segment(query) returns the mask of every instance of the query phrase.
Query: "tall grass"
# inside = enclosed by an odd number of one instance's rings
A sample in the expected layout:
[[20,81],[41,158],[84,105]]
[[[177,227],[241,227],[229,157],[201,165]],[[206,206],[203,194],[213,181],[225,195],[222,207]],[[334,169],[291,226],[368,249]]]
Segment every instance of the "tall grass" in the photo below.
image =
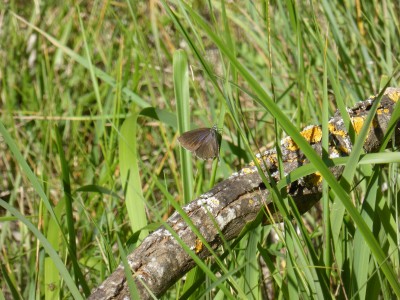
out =
[[[395,0],[380,3],[335,1],[303,2],[194,1],[188,4],[181,1],[98,2],[52,1],[28,3],[10,0],[0,4],[0,119],[1,175],[0,198],[1,298],[80,298],[101,283],[145,236],[168,218],[174,208],[191,200],[250,161],[259,150],[277,146],[275,141],[290,133],[329,183],[321,204],[301,218],[278,225],[256,228],[234,243],[226,243],[217,253],[226,252],[216,267],[211,267],[213,259],[205,261],[168,291],[164,298],[188,297],[210,299],[235,298],[262,299],[267,291],[272,298],[321,298],[390,299],[399,295],[400,257],[399,245],[398,170],[395,156],[390,164],[372,166],[356,164],[362,152],[363,135],[353,137],[355,150],[341,182],[331,178],[324,165],[299,139],[298,131],[308,124],[324,124],[337,107],[343,112],[357,101],[378,93],[388,80],[390,86],[399,87],[400,6]],[[189,156],[177,144],[178,132],[215,124],[223,131],[220,162],[203,162]],[[275,190],[275,200],[287,208],[291,202]]]

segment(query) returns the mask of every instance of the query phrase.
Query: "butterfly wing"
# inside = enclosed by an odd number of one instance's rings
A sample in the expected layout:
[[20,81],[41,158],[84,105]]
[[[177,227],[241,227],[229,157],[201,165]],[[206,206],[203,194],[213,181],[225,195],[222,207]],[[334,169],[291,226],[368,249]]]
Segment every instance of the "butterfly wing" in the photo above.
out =
[[200,148],[202,144],[204,144],[208,138],[211,132],[210,133],[211,128],[201,128],[193,130],[183,133],[178,139],[178,140],[183,147],[188,150],[192,152],[194,152]]
[[219,143],[218,134],[215,130],[211,129],[211,132],[196,151],[194,151],[194,154],[198,157],[205,160],[208,159],[214,159],[215,157],[219,157]]

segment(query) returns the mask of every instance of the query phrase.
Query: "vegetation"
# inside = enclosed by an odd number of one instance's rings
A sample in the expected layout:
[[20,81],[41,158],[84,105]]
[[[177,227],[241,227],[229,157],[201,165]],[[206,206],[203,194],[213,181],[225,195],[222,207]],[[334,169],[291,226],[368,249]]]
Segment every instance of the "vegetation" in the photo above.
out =
[[[244,1],[32,1],[7,0],[0,3],[0,147],[1,151],[0,216],[0,299],[84,298],[116,268],[124,255],[136,247],[142,239],[170,216],[174,200],[182,206],[245,165],[261,150],[273,147],[286,134],[312,124],[325,124],[337,107],[348,107],[379,92],[384,85],[399,87],[400,8],[398,1],[323,1],[319,2],[287,1],[258,2]],[[335,182],[350,194],[357,215],[344,209],[333,184],[331,194],[326,187],[321,204],[303,217],[303,222],[287,222],[281,226],[259,227],[245,236],[224,261],[225,267],[217,273],[226,289],[208,277],[189,297],[209,299],[238,298],[261,299],[265,289],[271,298],[292,299],[301,298],[392,299],[400,296],[399,208],[397,199],[399,191],[398,156],[388,156],[388,163],[380,166],[359,166],[353,162],[347,175],[350,186]],[[194,159],[176,143],[180,131],[215,125],[221,128],[223,137],[219,162]],[[200,271],[196,268],[166,293],[165,299],[178,298],[191,288]],[[359,228],[361,218],[373,233],[369,237]],[[277,111],[281,112],[293,122],[285,122]],[[374,235],[378,245],[374,248],[370,239]]]

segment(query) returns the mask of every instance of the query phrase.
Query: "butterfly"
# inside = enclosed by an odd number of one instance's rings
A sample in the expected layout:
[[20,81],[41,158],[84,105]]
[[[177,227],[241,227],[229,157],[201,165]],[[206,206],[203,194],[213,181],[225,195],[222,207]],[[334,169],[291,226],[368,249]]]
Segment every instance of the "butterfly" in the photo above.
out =
[[219,152],[221,137],[219,133],[216,124],[211,128],[200,128],[185,132],[178,139],[182,147],[192,152],[196,156],[200,158],[205,160],[210,159],[219,158]]

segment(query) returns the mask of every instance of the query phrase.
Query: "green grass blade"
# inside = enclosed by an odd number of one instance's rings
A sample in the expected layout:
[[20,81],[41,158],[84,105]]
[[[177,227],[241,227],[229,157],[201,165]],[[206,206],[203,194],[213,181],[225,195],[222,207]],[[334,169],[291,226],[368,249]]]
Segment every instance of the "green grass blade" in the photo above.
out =
[[242,288],[247,297],[253,299],[261,299],[261,292],[259,288],[260,277],[260,273],[258,260],[257,249],[258,241],[262,238],[261,233],[263,229],[259,227],[254,230],[250,232],[247,242],[246,240],[247,245],[245,249],[244,258],[245,256],[244,263],[245,267],[244,271],[244,275],[243,279],[244,283]]
[[[184,51],[180,50],[174,53],[173,67],[174,85],[174,89],[177,106],[176,104],[178,123],[178,128],[180,133],[190,130],[190,113],[189,92],[188,69],[187,56]],[[183,189],[184,203],[187,203],[191,201],[193,193],[193,173],[192,156],[189,151],[180,146],[181,170],[183,182]]]
[[[20,294],[17,288],[14,283],[14,281],[9,275],[7,271],[7,270],[3,264],[4,263],[0,263],[0,269],[1,273],[6,285],[9,289],[9,291],[14,299],[16,300],[20,299],[22,300],[23,298]],[[1,290],[0,289],[0,294],[1,294],[0,298],[4,299],[4,295],[3,295]]]
[[[371,256],[371,252],[368,247],[364,247],[365,243],[363,238],[360,232],[357,229],[354,238],[353,258],[354,260],[353,265],[354,279],[356,282],[354,286],[357,290],[351,291],[358,294],[356,295],[361,299],[366,299],[367,293],[367,286],[369,274],[369,264]],[[378,201],[382,199],[378,194],[379,185],[378,181],[379,175],[379,167],[377,167],[368,185],[367,194],[363,203],[363,208],[361,212],[361,216],[369,227],[372,233],[373,231],[374,212]]]
[[[120,130],[119,145],[119,160],[121,172],[121,178],[122,184],[126,192],[125,195],[125,201],[132,231],[135,232],[143,228],[147,225],[147,218],[145,210],[145,200],[143,196],[141,179],[140,174],[140,169],[138,161],[138,155],[137,151],[138,147],[137,124],[137,115],[133,115],[126,119],[123,123]],[[140,235],[141,239],[148,235],[148,231],[144,229]]]
[[126,279],[127,280],[131,299],[140,299],[138,291],[132,275],[132,270],[131,272],[130,266],[128,262],[126,253],[125,252],[121,242],[119,238],[118,240],[118,244],[121,255],[122,263],[124,267],[124,271]]
[[[46,257],[44,261],[44,265],[45,297],[47,299],[53,299],[59,295],[62,287],[62,279],[55,263],[51,257]],[[60,249],[62,244],[60,244],[60,236],[62,236],[62,232],[53,219],[49,219],[47,228],[46,237],[49,242],[55,251],[59,253],[63,253]],[[57,204],[54,209],[54,211],[58,219],[62,219],[61,218],[65,211],[65,197],[63,197]]]
[[77,258],[78,257],[76,243],[75,222],[73,214],[73,199],[71,191],[70,176],[69,166],[68,165],[63,148],[63,145],[60,133],[58,127],[55,127],[55,133],[57,146],[60,159],[60,163],[62,171],[62,179],[64,194],[66,213],[67,226],[69,239],[68,248],[70,257],[74,270],[76,281],[81,285],[84,292],[87,297],[90,293],[90,290],[82,273],[79,267],[79,264]]
[[0,119],[0,133],[3,137],[6,143],[9,147],[14,156],[24,173],[31,183],[33,187],[43,201],[45,205],[51,216],[61,231],[60,223],[55,214],[52,205],[43,189],[41,184],[29,166],[19,150],[15,142],[4,126]]
[[18,218],[18,220],[27,226],[28,228],[40,242],[46,252],[51,258],[56,266],[66,284],[69,289],[69,291],[75,299],[83,299],[83,298],[68,271],[60,258],[57,253],[45,237],[26,217],[21,214],[14,208],[4,201],[0,199],[0,206],[1,206],[8,211],[13,215]]

